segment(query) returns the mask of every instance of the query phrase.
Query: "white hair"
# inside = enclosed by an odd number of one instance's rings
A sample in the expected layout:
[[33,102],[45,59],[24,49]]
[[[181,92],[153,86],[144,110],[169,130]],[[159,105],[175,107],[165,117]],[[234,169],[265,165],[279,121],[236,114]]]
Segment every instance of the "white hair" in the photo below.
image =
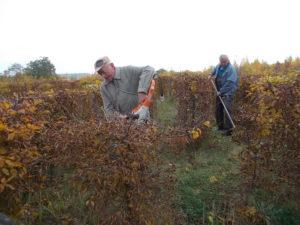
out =
[[225,60],[229,62],[229,59],[227,55],[223,54],[222,55],[221,54],[219,58],[220,62],[221,60]]

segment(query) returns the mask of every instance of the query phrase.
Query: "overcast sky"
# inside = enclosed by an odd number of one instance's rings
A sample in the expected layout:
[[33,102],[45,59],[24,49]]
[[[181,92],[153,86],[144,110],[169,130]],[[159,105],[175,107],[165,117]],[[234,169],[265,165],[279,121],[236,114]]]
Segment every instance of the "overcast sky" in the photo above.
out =
[[29,61],[37,59],[42,56],[47,56],[55,66],[57,73],[88,72],[92,73],[95,60],[100,57],[106,55],[112,59],[117,66],[132,65],[140,66],[151,65],[157,69],[163,68],[177,70],[200,70],[218,62],[218,56],[223,53],[228,54],[231,60],[239,62],[243,58],[264,60],[271,63],[281,61],[290,56],[295,57],[300,57],[300,0],[181,0],[82,0],[0,0],[0,73],[12,63],[20,63],[25,66]]

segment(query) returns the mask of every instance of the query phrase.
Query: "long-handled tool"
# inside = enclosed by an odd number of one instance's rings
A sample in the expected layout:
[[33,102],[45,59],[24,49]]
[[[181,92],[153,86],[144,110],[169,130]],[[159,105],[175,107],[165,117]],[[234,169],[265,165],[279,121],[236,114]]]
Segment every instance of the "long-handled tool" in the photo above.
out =
[[[219,94],[218,96],[222,104],[229,119],[234,129],[236,127],[228,111],[222,98]],[[211,78],[210,80],[216,92],[217,94],[218,92],[218,91],[214,82]]]

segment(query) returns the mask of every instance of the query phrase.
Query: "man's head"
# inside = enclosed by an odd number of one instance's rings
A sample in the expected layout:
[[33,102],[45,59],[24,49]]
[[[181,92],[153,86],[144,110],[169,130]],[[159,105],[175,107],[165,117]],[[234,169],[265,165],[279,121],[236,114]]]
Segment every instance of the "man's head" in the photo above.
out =
[[224,55],[222,55],[219,57],[220,65],[224,67],[228,65],[230,61],[229,60],[228,56],[223,54]]
[[99,74],[101,76],[106,80],[111,81],[114,79],[115,73],[115,67],[113,63],[111,62],[109,58],[105,56],[97,60],[94,65],[95,69],[95,73]]

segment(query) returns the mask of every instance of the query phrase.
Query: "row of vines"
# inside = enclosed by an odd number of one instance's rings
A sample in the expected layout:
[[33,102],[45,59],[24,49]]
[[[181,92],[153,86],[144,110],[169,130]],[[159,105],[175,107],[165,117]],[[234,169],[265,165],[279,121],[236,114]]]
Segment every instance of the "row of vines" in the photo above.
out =
[[[300,73],[300,59],[288,59],[283,63],[278,63],[270,65],[256,61],[252,63],[245,62],[242,66],[237,67],[239,75],[239,86],[233,106],[233,117],[237,127],[234,132],[233,141],[247,146],[240,156],[241,166],[241,175],[243,179],[241,190],[245,197],[242,204],[249,204],[248,193],[259,190],[270,195],[274,203],[280,205],[300,197],[299,187],[300,175]],[[170,96],[176,99],[178,106],[177,123],[181,126],[201,126],[201,121],[213,121],[215,97],[212,86],[207,78],[208,70],[199,74],[189,72],[173,73],[166,72],[161,79],[163,84],[162,89]],[[254,209],[252,223],[264,223],[259,220],[259,216]],[[296,208],[300,207],[299,203]]]

